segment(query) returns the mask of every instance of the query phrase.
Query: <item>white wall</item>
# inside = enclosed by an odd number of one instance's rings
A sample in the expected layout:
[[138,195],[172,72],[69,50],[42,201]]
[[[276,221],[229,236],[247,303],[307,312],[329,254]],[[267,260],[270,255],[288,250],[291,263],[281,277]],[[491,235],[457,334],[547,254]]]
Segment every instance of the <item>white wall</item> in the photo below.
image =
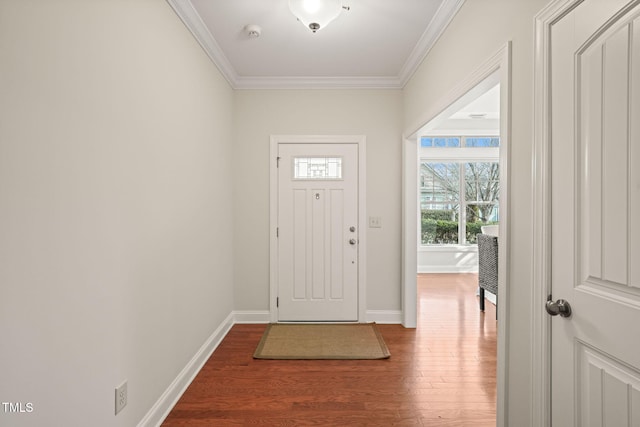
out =
[[441,247],[419,247],[417,250],[417,259],[418,273],[466,273],[478,271],[478,257],[477,246],[460,247],[454,246],[450,247],[445,246]]
[[[165,1],[154,0],[66,1],[1,0],[0,11],[0,402],[32,402],[33,413],[7,415],[0,406],[0,426],[132,426],[138,423],[233,308],[232,233],[231,156],[233,92]],[[114,413],[114,387],[127,378],[130,404],[116,417]]]
[[[135,426],[232,310],[268,310],[268,269],[269,134],[363,134],[367,136],[367,214],[382,217],[382,229],[368,229],[368,310],[400,310],[401,134],[415,131],[430,108],[510,39],[513,43],[513,114],[510,168],[511,310],[509,375],[509,425],[526,425],[529,413],[531,246],[531,183],[533,60],[533,16],[547,0],[468,0],[404,90],[359,90],[239,91],[235,95],[167,4],[160,0],[83,1],[0,0],[0,366],[0,401],[33,402],[35,412],[10,417],[0,411],[0,425],[24,426],[56,425]],[[113,388],[126,378],[129,383],[129,404],[119,416],[113,416]]]
[[404,90],[404,131],[408,136],[423,124],[424,116],[473,71],[511,40],[512,44],[512,132],[510,166],[509,235],[511,269],[508,281],[511,299],[509,307],[511,322],[508,326],[509,354],[508,366],[509,378],[507,402],[508,406],[507,425],[525,426],[529,421],[531,380],[530,375],[531,335],[531,249],[532,221],[531,210],[533,122],[533,56],[534,15],[546,4],[547,0],[514,1],[510,0],[468,0],[464,5]]
[[235,249],[236,310],[269,310],[269,135],[304,134],[362,134],[366,136],[367,198],[368,216],[381,216],[383,225],[380,229],[363,228],[367,233],[367,310],[400,310],[401,178],[401,131],[402,95],[400,90],[243,90],[236,93],[235,115],[236,131],[234,152],[237,166],[234,173]]

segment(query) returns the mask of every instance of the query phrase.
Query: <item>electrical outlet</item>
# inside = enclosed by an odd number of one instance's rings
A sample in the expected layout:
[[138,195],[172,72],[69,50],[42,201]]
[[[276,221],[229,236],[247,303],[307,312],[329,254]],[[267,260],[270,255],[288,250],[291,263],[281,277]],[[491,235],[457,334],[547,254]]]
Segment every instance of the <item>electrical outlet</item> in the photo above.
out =
[[126,406],[127,402],[127,381],[125,380],[120,386],[116,387],[115,392],[115,414],[117,414]]

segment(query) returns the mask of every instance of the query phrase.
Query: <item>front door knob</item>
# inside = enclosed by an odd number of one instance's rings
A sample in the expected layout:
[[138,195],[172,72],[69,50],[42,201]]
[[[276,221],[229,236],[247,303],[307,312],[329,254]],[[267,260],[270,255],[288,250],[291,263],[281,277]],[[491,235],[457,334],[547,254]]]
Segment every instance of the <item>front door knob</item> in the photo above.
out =
[[570,317],[572,313],[571,307],[569,303],[564,299],[560,299],[555,302],[551,300],[551,294],[546,303],[545,308],[548,314],[552,316],[560,315],[562,317]]
[[349,240],[349,242],[351,245],[355,245],[357,243],[356,239],[353,239],[353,238]]

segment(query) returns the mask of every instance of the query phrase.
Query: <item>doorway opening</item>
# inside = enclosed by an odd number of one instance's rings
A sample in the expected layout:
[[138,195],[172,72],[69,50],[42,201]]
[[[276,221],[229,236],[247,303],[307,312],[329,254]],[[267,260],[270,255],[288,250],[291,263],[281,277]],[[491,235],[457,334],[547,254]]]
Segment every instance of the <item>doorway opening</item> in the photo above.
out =
[[499,150],[500,144],[500,85],[498,77],[493,75],[460,99],[461,107],[433,120],[418,131],[417,138],[419,165],[418,173],[419,185],[418,263],[417,273],[465,273],[478,271],[478,257],[477,234],[499,227],[500,213],[499,206],[500,184]]
[[[510,43],[508,43],[424,116],[423,120],[406,134],[403,152],[404,171],[403,182],[403,326],[417,328],[417,275],[421,272],[467,273],[477,271],[477,248],[473,245],[475,225],[469,226],[479,216],[481,221],[496,222],[500,241],[498,248],[498,287],[499,302],[496,308],[497,318],[497,425],[504,425],[505,416],[507,337],[509,293],[507,284],[508,272],[508,181],[509,171],[508,166],[510,135]],[[480,199],[466,192],[464,175],[469,163],[484,164],[488,172],[492,167],[500,172],[495,183],[498,191],[493,198]],[[498,114],[492,117],[490,111],[470,111],[492,96],[499,98]],[[432,179],[430,191],[423,192],[421,183],[429,185],[429,177],[438,176],[448,178],[450,192],[442,185],[435,185]],[[428,225],[438,221],[433,215],[450,215],[447,219],[439,219],[450,229],[448,233]],[[456,130],[450,126],[465,114],[472,125],[465,127],[459,121]],[[455,204],[445,199],[454,197],[452,182],[458,182],[457,199]],[[452,158],[450,151],[460,150],[461,158]],[[427,156],[427,166],[421,151],[432,150]],[[494,148],[481,154],[478,148]],[[437,244],[425,249],[423,242]],[[432,208],[424,216],[422,207]],[[488,128],[482,130],[481,120]],[[425,175],[421,169],[431,170]],[[493,129],[488,129],[492,118]]]

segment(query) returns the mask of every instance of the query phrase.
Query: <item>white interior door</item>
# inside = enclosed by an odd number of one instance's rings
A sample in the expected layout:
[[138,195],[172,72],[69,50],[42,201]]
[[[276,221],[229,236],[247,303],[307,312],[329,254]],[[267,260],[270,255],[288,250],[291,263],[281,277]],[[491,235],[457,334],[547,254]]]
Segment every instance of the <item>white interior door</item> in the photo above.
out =
[[585,0],[551,27],[551,248],[551,281],[553,301],[567,300],[573,310],[570,317],[557,316],[551,321],[552,420],[553,426],[640,426],[640,250],[640,67],[640,1],[616,0]]
[[279,143],[278,148],[278,233],[277,237],[278,263],[278,321],[358,321],[358,144],[307,144]]

